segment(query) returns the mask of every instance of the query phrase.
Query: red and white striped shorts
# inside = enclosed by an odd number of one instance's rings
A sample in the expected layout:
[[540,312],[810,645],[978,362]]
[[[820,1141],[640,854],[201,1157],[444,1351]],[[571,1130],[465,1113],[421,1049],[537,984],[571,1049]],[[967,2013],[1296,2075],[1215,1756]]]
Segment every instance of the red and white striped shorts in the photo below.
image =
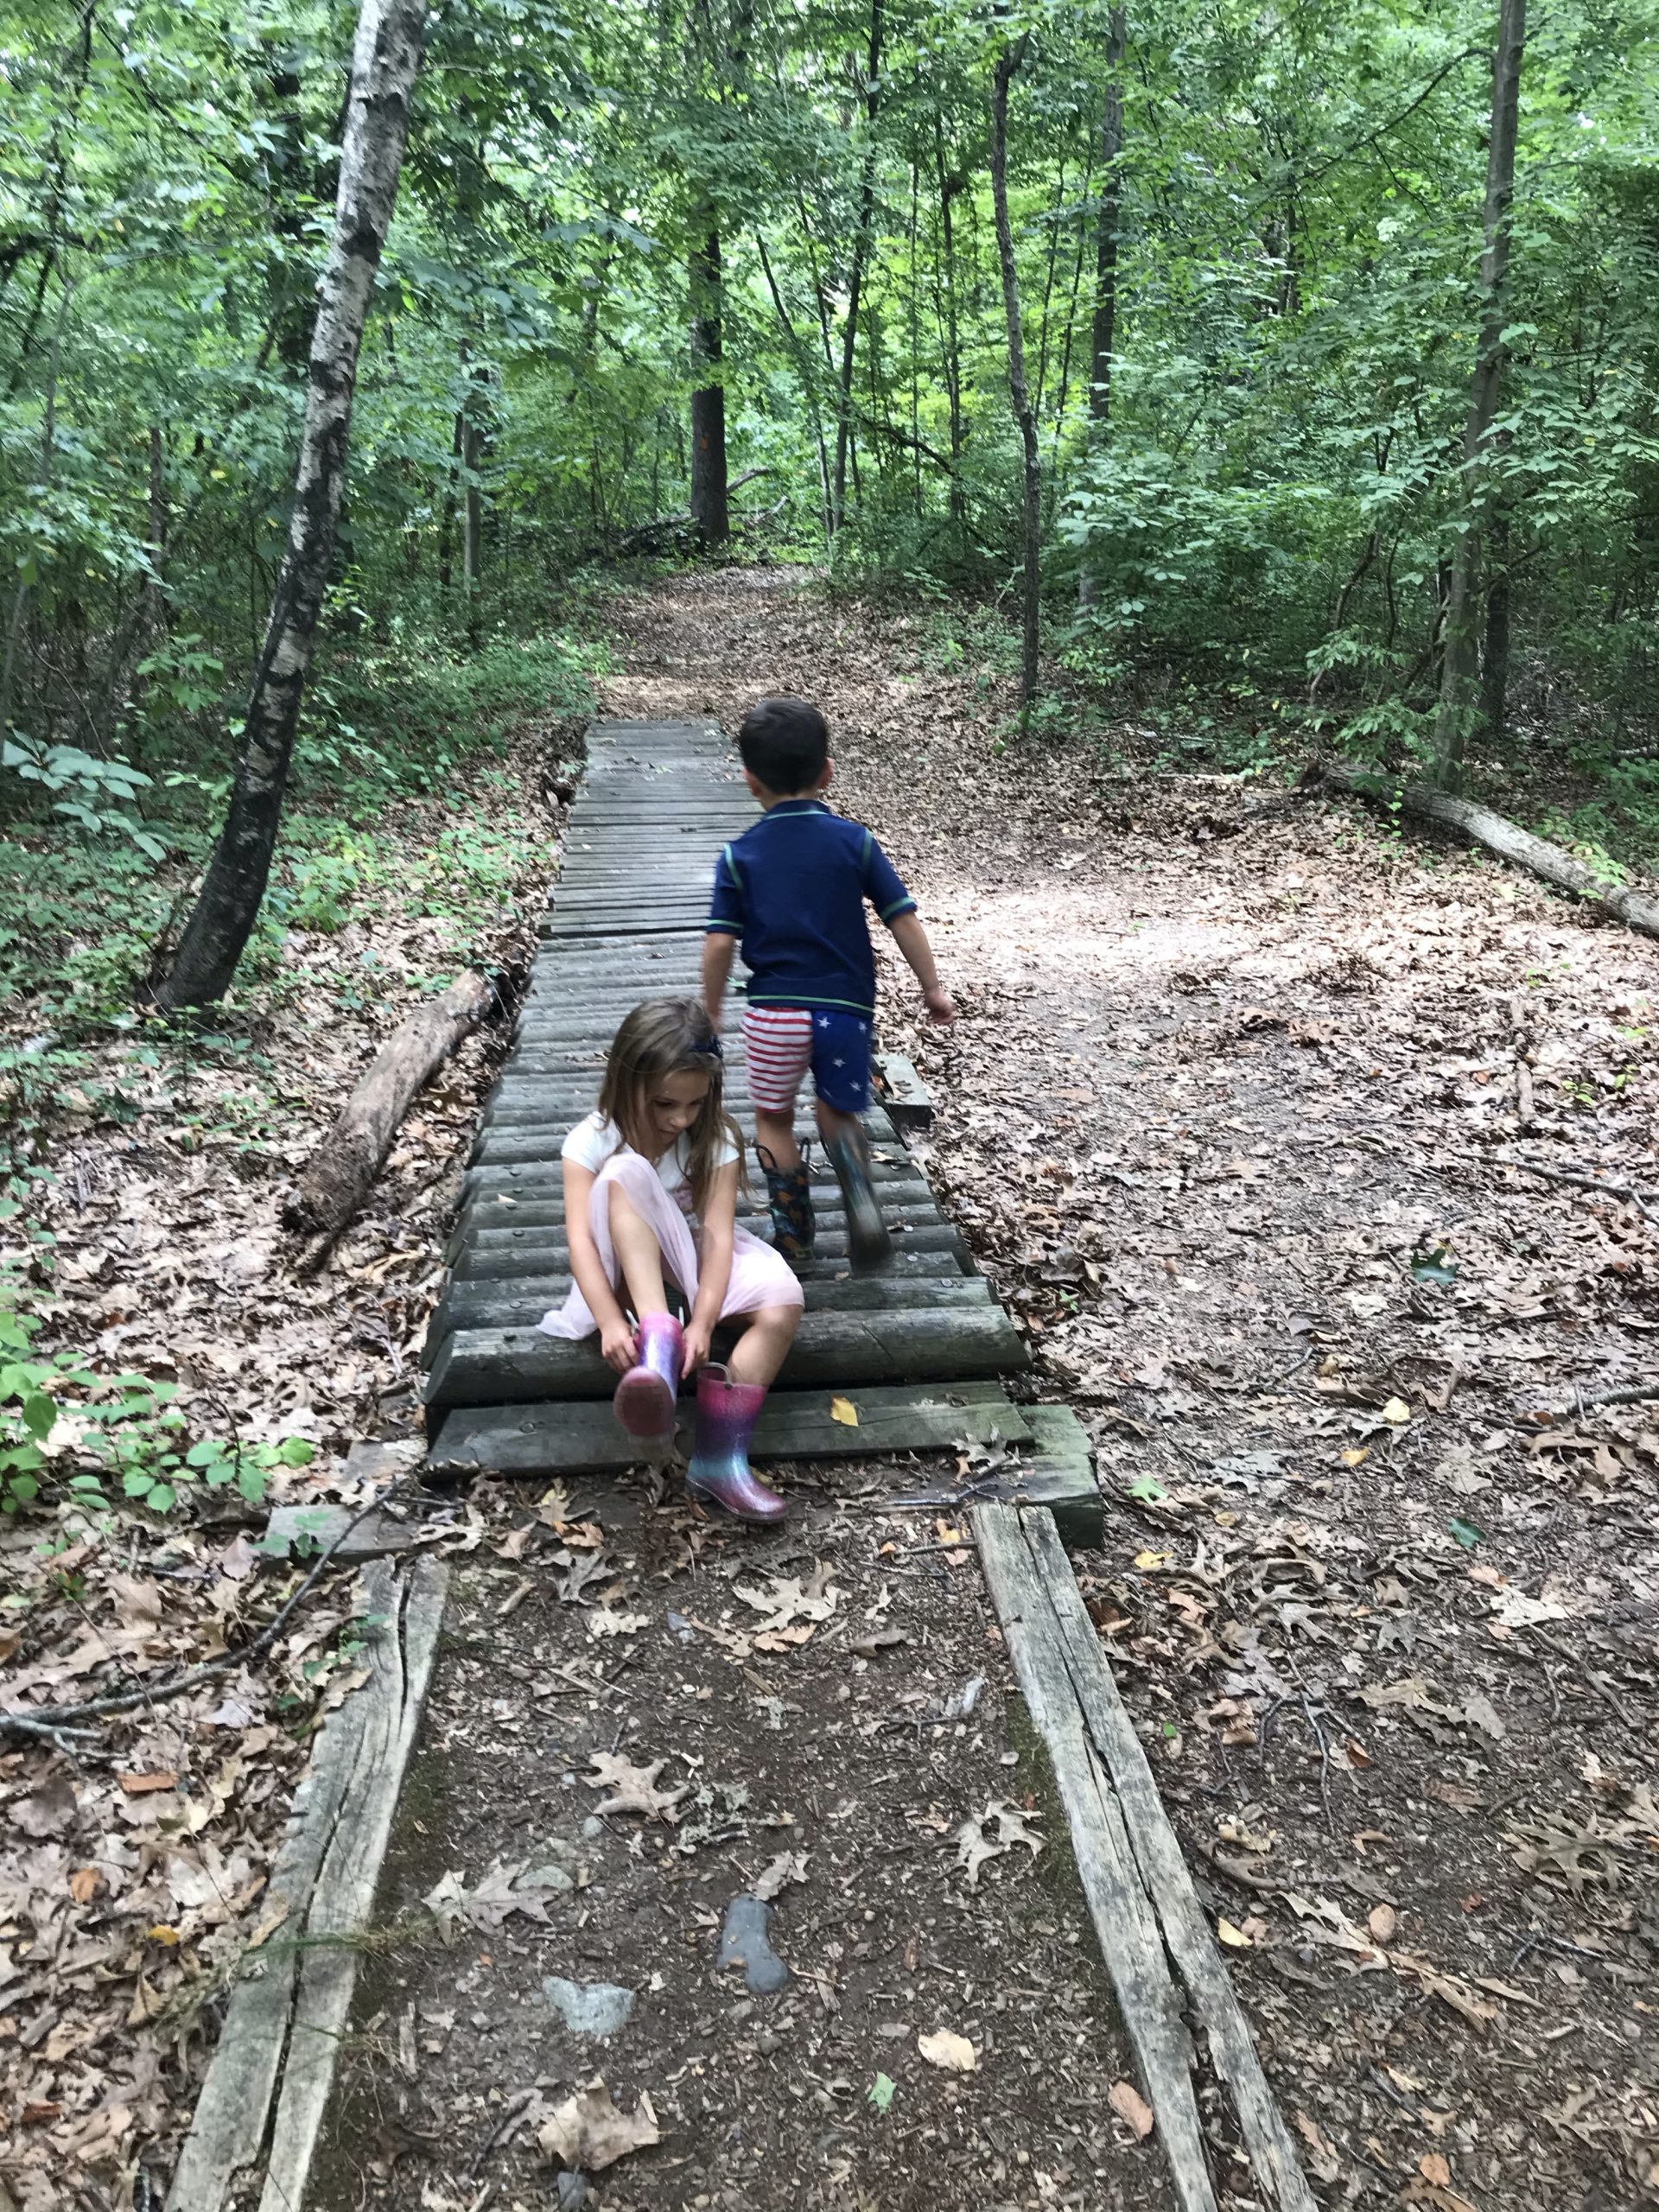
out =
[[803,1008],[751,1007],[745,1009],[743,1022],[752,1103],[761,1112],[791,1112],[806,1073],[812,1071],[817,1098],[836,1110],[856,1115],[868,1111],[871,1102],[872,1022],[852,1013]]

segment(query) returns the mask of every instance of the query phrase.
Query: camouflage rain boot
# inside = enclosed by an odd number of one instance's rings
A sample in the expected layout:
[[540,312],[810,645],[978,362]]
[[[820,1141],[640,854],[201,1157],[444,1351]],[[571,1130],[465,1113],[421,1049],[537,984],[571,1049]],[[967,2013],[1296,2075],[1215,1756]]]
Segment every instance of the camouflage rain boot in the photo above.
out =
[[805,1156],[794,1169],[780,1170],[769,1149],[758,1144],[755,1148],[766,1179],[775,1248],[795,1271],[810,1263],[813,1256],[815,1224],[810,1184],[810,1168]]

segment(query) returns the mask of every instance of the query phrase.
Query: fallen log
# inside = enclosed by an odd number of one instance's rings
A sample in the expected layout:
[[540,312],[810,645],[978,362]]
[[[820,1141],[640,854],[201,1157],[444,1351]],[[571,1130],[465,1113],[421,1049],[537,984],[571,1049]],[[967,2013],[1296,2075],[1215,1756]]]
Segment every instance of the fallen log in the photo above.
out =
[[296,1194],[285,1212],[289,1226],[321,1240],[302,1261],[302,1269],[314,1268],[365,1200],[390,1148],[391,1141],[416,1094],[488,1013],[494,994],[486,977],[469,970],[437,998],[418,1010],[393,1033],[351,1095],[331,1130],[300,1172]]
[[1402,808],[1406,812],[1455,830],[1497,856],[1591,902],[1640,933],[1659,939],[1659,899],[1619,885],[1564,850],[1478,804],[1419,782],[1402,784],[1351,761],[1328,761],[1313,770],[1311,779],[1338,790]]

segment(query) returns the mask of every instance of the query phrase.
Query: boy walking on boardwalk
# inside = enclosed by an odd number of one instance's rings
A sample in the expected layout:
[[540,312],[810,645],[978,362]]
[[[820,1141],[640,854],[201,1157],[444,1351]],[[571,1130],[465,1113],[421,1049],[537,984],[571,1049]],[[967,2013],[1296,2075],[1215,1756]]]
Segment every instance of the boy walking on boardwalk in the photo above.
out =
[[814,1228],[807,1169],[794,1135],[795,1099],[809,1067],[814,1077],[818,1128],[843,1195],[853,1268],[878,1269],[891,1257],[892,1242],[872,1188],[867,1135],[860,1118],[871,1106],[871,1051],[875,996],[874,960],[863,904],[868,899],[916,976],[931,1019],[944,1026],[956,1020],[956,1007],[943,987],[913,899],[869,830],[833,812],[822,798],[832,778],[826,721],[816,706],[788,696],[764,699],[746,715],[738,735],[747,782],[765,811],[760,822],[721,852],[702,964],[705,1003],[717,1030],[738,940],[751,973],[744,1026],[759,1158],[766,1175],[777,1248],[796,1267],[811,1257]]

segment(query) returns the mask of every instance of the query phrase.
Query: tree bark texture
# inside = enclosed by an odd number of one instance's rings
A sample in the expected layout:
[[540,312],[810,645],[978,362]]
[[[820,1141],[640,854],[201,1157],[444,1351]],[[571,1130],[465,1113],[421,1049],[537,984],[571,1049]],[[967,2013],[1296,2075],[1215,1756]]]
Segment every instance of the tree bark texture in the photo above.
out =
[[1407,812],[1457,830],[1496,855],[1591,902],[1641,934],[1659,939],[1659,899],[1626,888],[1602,876],[1566,851],[1477,804],[1423,782],[1396,785],[1388,779],[1356,764],[1338,761],[1324,764],[1318,772],[1321,780],[1337,789],[1401,805]]
[[864,270],[874,226],[877,151],[875,135],[880,103],[880,71],[884,30],[883,0],[872,0],[864,99],[866,118],[869,135],[861,180],[858,222],[855,238],[839,376],[839,402],[833,506],[836,528],[845,516],[848,468],[853,428],[853,390],[858,325]]
[[695,381],[690,400],[692,452],[690,505],[701,545],[707,552],[727,542],[730,533],[724,389],[722,379],[722,276],[720,233],[712,223],[690,257],[690,346]]
[[352,1093],[329,1134],[299,1173],[297,1193],[288,1212],[289,1225],[332,1237],[352,1218],[366,1198],[396,1133],[419,1090],[489,1013],[493,994],[486,977],[469,970],[439,997],[420,1009],[394,1033]]
[[1462,448],[1462,521],[1448,578],[1440,696],[1433,740],[1435,779],[1445,786],[1454,785],[1460,771],[1470,718],[1474,709],[1480,654],[1478,614],[1482,493],[1492,428],[1501,397],[1508,351],[1503,343],[1517,139],[1519,93],[1526,38],[1526,0],[1500,0],[1484,209],[1484,245],[1480,267],[1481,326]]
[[227,989],[257,916],[271,866],[301,703],[333,554],[346,472],[352,410],[360,346],[375,276],[393,211],[408,134],[411,92],[422,60],[428,0],[364,0],[355,41],[334,236],[320,285],[289,540],[251,693],[226,821],[170,973],[155,992],[164,1011],[212,1002]]
[[1024,449],[1023,495],[1024,588],[1021,686],[1021,712],[1027,712],[1038,692],[1040,639],[1041,464],[1037,425],[1027,384],[1020,286],[1008,206],[1007,162],[1008,87],[1024,59],[1029,40],[1022,35],[998,60],[993,82],[992,177],[996,231],[1007,334],[1009,391]]
[[[1095,290],[1091,325],[1089,446],[1094,451],[1104,446],[1109,427],[1117,303],[1118,245],[1122,211],[1121,162],[1123,138],[1121,73],[1127,40],[1126,11],[1121,5],[1113,9],[1109,21],[1107,53],[1109,75],[1101,126],[1102,180],[1096,219]],[[1078,577],[1078,607],[1087,608],[1098,603],[1098,581],[1085,558]]]

